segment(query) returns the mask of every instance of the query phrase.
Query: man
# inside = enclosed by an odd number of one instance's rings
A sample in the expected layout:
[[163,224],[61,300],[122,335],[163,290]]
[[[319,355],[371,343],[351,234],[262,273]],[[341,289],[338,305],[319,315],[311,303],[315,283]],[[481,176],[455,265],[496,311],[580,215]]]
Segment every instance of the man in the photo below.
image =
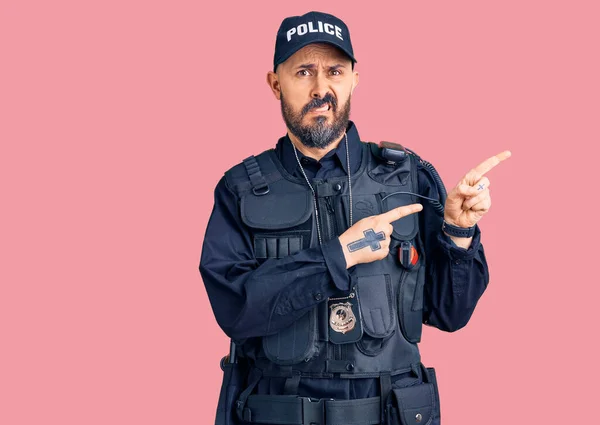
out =
[[489,179],[483,175],[511,153],[507,151],[489,159],[470,171],[447,195],[433,166],[398,144],[375,145],[361,142],[355,124],[349,120],[351,96],[359,81],[348,29],[342,21],[328,13],[313,12],[284,19],[277,34],[273,72],[268,72],[267,81],[281,108],[288,133],[271,149],[228,170],[216,187],[214,208],[207,228],[199,268],[218,324],[235,344],[222,366],[226,373],[217,412],[217,423],[326,424],[440,424],[440,413],[435,371],[421,365],[418,347],[423,323],[451,332],[465,326],[490,279],[477,222],[490,208]]

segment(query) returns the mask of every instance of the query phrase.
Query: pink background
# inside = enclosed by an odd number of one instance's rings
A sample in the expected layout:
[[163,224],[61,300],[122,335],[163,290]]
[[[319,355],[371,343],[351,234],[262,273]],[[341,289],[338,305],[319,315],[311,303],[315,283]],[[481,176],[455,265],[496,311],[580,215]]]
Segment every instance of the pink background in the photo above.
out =
[[468,326],[452,335],[426,328],[421,346],[424,364],[438,369],[444,425],[597,423],[598,354],[597,307],[597,220],[596,146],[600,140],[599,33],[597,1],[483,1],[361,2],[304,2],[299,6],[284,3],[169,1],[12,1],[0,3],[0,189],[1,193],[0,342],[0,424],[211,424],[222,376],[218,364],[229,343],[215,322],[197,267],[205,228],[212,207],[214,186],[224,171],[249,155],[271,147],[285,131],[278,105],[264,81],[271,66],[276,30],[284,17],[316,9],[336,14],[350,26],[361,81],[354,94],[352,116],[363,140],[401,142],[435,165],[449,188],[481,160],[508,148],[514,155],[489,173],[493,206],[480,223],[491,274],[490,284]]

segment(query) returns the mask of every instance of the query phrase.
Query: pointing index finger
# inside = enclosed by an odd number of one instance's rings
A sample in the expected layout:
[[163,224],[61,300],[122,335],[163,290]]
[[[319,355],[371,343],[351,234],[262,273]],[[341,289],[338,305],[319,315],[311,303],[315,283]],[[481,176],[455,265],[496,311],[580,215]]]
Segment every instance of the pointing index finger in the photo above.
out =
[[487,159],[478,165],[473,169],[479,178],[480,178],[486,173],[503,161],[511,156],[511,152],[507,150],[502,152]]
[[390,223],[411,214],[421,211],[423,207],[422,204],[417,203],[399,207],[398,207],[384,213],[380,214],[380,217],[386,221],[386,222]]

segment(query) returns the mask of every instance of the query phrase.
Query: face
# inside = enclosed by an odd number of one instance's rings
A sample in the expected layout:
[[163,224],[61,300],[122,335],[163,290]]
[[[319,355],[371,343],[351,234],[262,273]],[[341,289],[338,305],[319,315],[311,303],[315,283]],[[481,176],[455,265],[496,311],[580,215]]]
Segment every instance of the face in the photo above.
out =
[[349,120],[351,95],[354,88],[358,83],[358,73],[353,71],[351,59],[340,50],[328,44],[311,44],[301,49],[277,67],[277,73],[269,72],[267,79],[272,90],[281,103],[282,115],[290,132],[300,140],[305,146],[313,148],[324,148],[341,137],[347,126]]

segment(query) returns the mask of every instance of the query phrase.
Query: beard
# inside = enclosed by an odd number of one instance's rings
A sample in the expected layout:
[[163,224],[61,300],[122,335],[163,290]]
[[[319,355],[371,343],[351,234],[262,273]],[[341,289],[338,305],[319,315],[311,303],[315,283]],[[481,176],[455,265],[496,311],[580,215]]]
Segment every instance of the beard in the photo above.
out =
[[[282,115],[287,126],[291,133],[299,139],[306,147],[323,149],[340,137],[347,128],[350,113],[351,95],[349,95],[348,99],[343,108],[338,111],[338,105],[337,100],[329,92],[322,98],[316,98],[303,107],[301,111],[297,113],[285,100],[282,91],[280,98]],[[303,124],[304,117],[313,109],[321,107],[326,104],[329,104],[332,115],[332,120],[331,124],[327,124],[328,117],[324,115],[316,115],[309,124]]]

